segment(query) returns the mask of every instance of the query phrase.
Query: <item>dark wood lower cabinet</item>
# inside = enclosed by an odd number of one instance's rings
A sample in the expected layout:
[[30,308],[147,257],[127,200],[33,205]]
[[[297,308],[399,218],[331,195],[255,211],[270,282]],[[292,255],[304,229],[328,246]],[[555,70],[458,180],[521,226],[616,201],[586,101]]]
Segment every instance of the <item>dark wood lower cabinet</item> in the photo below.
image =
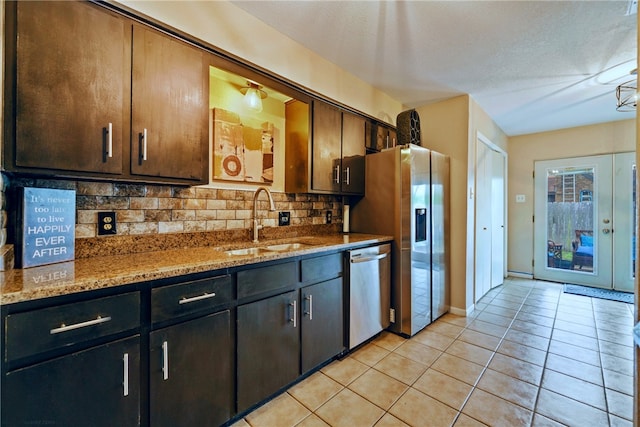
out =
[[306,287],[301,290],[302,303],[301,320],[301,337],[302,347],[301,351],[302,373],[306,373],[340,353],[344,350],[343,295],[343,284],[342,277]]
[[244,411],[295,380],[299,374],[299,355],[300,351],[298,309],[298,290],[296,290],[237,307],[237,392],[238,412]]
[[49,305],[0,307],[0,345],[3,349],[0,361],[0,427],[39,425],[108,427],[119,426],[170,427],[219,426],[244,413],[344,351],[344,330],[342,253],[331,253],[278,263],[267,263],[233,271],[215,271],[211,275],[182,278],[133,291],[129,288],[113,295],[96,294],[95,298]]
[[10,427],[23,426],[93,426],[97,427],[130,426],[138,426],[140,422],[140,338],[137,336],[91,348],[7,373],[3,380],[2,409],[2,426]]
[[205,426],[217,426],[228,420],[232,415],[233,373],[231,361],[232,353],[230,312],[228,310],[154,331],[150,335],[150,425],[154,427]]

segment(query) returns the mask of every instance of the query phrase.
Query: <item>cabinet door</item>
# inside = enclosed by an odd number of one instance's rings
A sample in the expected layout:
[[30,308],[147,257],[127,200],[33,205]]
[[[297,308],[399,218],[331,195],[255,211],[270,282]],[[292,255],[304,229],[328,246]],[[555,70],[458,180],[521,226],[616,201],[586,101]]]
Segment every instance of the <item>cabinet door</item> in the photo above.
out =
[[2,401],[2,426],[40,425],[83,426],[137,426],[140,422],[140,340],[138,336],[103,345],[7,373],[4,379]]
[[312,142],[313,146],[312,167],[312,189],[316,191],[336,193],[340,192],[340,184],[342,180],[340,169],[341,169],[341,124],[342,116],[339,110],[325,103],[313,101],[313,138]]
[[301,314],[302,346],[302,373],[306,373],[344,350],[343,296],[342,278],[337,278],[332,280],[309,286],[302,289],[302,310]]
[[389,143],[390,147],[395,147],[397,144],[397,131],[392,129],[389,129],[388,133],[389,139]]
[[365,152],[366,154],[365,139],[366,123],[365,119],[350,113],[344,112],[342,120],[342,175],[341,179],[342,185],[341,189],[343,193],[356,194],[364,194],[365,180]]
[[205,182],[208,171],[207,155],[208,151],[208,76],[205,71],[202,51],[147,28],[134,25],[133,44],[131,174],[201,181]]
[[238,379],[237,390],[238,411],[243,411],[271,395],[297,378],[299,371],[299,332],[297,316],[297,290],[263,300],[238,307],[237,316],[237,375]]
[[202,426],[219,426],[231,417],[232,395],[232,368],[231,364],[232,352],[230,325],[230,313],[229,310],[154,331],[150,335],[150,424],[155,427]]
[[[27,2],[17,2],[16,122],[15,165],[20,167],[120,174],[122,170],[122,143],[129,137],[130,39],[131,24],[124,19],[84,2]],[[111,135],[107,131],[110,127]]]
[[397,135],[396,131],[385,126],[377,123],[376,128],[376,148],[379,152],[384,149],[395,147],[397,144]]

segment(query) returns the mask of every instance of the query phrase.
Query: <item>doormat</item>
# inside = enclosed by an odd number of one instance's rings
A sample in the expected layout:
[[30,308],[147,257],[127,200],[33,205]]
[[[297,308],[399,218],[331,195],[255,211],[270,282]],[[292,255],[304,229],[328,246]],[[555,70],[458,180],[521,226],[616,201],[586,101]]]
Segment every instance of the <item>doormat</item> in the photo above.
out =
[[634,294],[612,290],[578,285],[570,284],[564,284],[564,293],[574,294],[579,295],[597,298],[617,301],[632,304],[634,303]]

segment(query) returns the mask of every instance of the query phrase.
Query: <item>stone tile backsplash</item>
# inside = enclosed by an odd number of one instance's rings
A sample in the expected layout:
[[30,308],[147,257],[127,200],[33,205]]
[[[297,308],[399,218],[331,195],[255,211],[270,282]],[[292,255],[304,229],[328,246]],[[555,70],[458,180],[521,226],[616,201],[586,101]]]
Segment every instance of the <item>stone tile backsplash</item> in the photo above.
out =
[[[109,182],[94,182],[8,177],[10,187],[38,187],[72,189],[76,190],[76,239],[97,237],[97,212],[112,211],[116,212],[117,236],[204,232],[247,229],[252,227],[253,191],[241,190],[216,189],[204,187],[184,187],[168,185],[136,184]],[[273,196],[276,208],[275,212],[270,212],[266,194],[259,194],[257,214],[265,228],[278,226],[278,212],[289,211],[291,215],[291,226],[325,225],[325,211],[331,211],[334,223],[341,223],[342,205],[340,196],[326,195],[281,193],[273,192]]]

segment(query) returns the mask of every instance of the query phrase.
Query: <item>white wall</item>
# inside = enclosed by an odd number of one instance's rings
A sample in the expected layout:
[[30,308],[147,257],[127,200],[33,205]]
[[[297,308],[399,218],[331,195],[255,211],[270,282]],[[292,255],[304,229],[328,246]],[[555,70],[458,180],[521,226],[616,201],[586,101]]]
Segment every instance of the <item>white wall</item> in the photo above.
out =
[[118,3],[193,36],[272,73],[378,119],[395,125],[395,118],[402,110],[402,104],[343,70],[229,2],[225,1],[146,1],[124,0]]
[[474,304],[475,262],[474,238],[475,218],[475,199],[472,191],[475,187],[475,152],[476,134],[480,132],[501,148],[507,150],[507,138],[504,133],[470,96],[464,95],[416,108],[421,120],[422,144],[429,148],[450,156],[450,219],[451,305],[455,314],[461,314],[472,309]]
[[[635,119],[632,119],[547,132],[518,136],[509,138],[508,145],[509,160],[508,169],[508,271],[513,272],[532,274],[533,244],[534,185],[533,174],[535,161],[634,151],[636,147],[636,138]],[[517,194],[525,196],[525,203],[516,203],[515,198]]]

